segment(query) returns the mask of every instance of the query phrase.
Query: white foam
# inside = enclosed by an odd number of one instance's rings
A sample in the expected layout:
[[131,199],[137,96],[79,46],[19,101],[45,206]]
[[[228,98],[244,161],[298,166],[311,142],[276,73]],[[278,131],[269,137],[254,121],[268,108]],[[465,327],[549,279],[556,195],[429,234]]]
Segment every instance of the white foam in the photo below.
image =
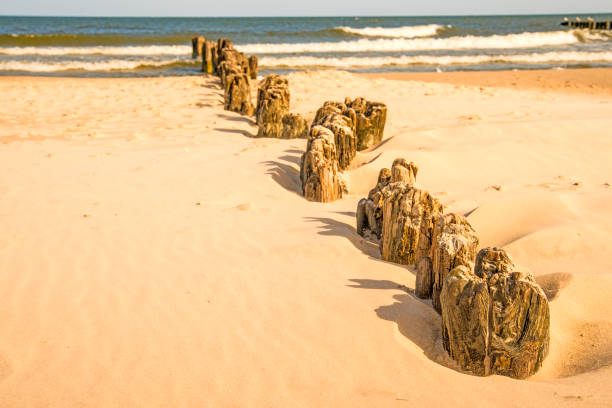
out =
[[549,63],[612,62],[612,52],[556,52],[510,55],[470,55],[436,56],[423,55],[419,56],[381,57],[361,57],[333,58],[301,56],[291,57],[262,57],[259,61],[261,67],[275,68],[284,67],[325,67],[340,68],[363,67],[399,66],[418,65],[465,65],[489,63]]
[[528,32],[517,34],[482,36],[460,36],[444,38],[390,39],[363,39],[352,41],[301,43],[283,43],[279,44],[265,43],[236,45],[237,49],[248,54],[268,54],[314,52],[322,53],[333,52],[391,52],[437,50],[476,49],[504,49],[533,48],[547,46],[558,46],[578,43],[582,41],[601,40],[607,40],[609,37],[591,33],[572,31],[556,31],[552,32]]
[[[462,36],[443,38],[384,38],[334,42],[294,43],[256,43],[236,46],[239,50],[249,54],[270,54],[310,52],[391,52],[460,49],[507,49],[565,45],[594,40],[605,41],[610,39],[609,35],[585,31],[573,30],[575,31],[531,32],[518,34],[483,36]],[[169,56],[191,55],[192,48],[188,45],[134,45],[132,46],[108,46],[62,47],[33,46],[21,47],[0,47],[0,55],[24,56],[29,55],[52,56],[72,55]],[[380,30],[406,30],[411,29],[426,30],[425,27],[442,27],[435,25],[423,26],[403,27]],[[399,37],[402,31],[394,33]],[[354,30],[371,30],[369,28]],[[379,30],[374,26],[373,30]]]
[[338,30],[353,34],[370,37],[380,37],[403,38],[430,37],[438,34],[448,27],[449,28],[452,26],[444,26],[436,24],[427,24],[429,25],[407,26],[391,28],[379,27],[373,27],[357,28],[342,26],[335,28]]
[[38,55],[49,56],[72,55],[130,55],[137,56],[160,55],[190,55],[192,51],[192,46],[174,45],[150,45],[146,46],[100,46],[78,47],[0,47],[0,54],[9,55]]
[[145,66],[159,67],[185,61],[180,59],[171,59],[173,60],[158,61],[156,62],[148,60],[128,61],[130,60],[111,60],[95,62],[74,61],[56,62],[24,62],[20,61],[0,62],[0,71],[15,71],[38,72],[57,72],[74,70],[89,71],[101,71],[124,70],[130,70]]

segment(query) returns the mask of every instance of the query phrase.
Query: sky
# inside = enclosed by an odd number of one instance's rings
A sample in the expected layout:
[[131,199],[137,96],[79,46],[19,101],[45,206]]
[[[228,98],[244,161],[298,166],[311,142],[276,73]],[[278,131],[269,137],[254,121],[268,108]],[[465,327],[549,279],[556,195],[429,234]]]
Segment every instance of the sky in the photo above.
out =
[[284,0],[176,0],[170,1],[138,0],[2,0],[0,6],[0,15],[118,16],[183,16],[204,17],[227,16],[333,16],[398,15],[402,16],[423,15],[478,15],[501,14],[567,14],[612,13],[612,0],[514,0],[510,1],[490,0],[427,0],[418,2],[407,0],[310,0],[306,1]]

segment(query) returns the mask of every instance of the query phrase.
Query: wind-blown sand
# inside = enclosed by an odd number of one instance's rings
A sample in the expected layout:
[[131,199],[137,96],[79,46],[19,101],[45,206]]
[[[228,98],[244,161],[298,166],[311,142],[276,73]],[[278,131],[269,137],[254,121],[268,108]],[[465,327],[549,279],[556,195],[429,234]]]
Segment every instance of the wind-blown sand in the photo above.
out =
[[[609,94],[560,93],[563,89],[512,89],[367,78],[342,72],[309,72],[290,75],[292,110],[311,118],[323,101],[362,96],[387,103],[390,110],[383,144],[359,155],[346,175],[351,195],[327,205],[308,202],[299,195],[299,162],[306,140],[256,139],[253,120],[223,110],[217,79],[200,77],[127,79],[0,78],[0,336],[0,407],[169,407],[465,406],[478,407],[612,406],[612,178],[611,146],[612,98]],[[397,156],[419,164],[417,185],[434,193],[452,211],[466,213],[484,245],[504,246],[519,263],[531,269],[551,299],[551,348],[540,372],[525,382],[496,376],[483,378],[460,373],[441,347],[440,319],[429,302],[414,297],[414,270],[381,261],[377,247],[355,234],[355,204],[374,184],[380,167],[389,167]]]

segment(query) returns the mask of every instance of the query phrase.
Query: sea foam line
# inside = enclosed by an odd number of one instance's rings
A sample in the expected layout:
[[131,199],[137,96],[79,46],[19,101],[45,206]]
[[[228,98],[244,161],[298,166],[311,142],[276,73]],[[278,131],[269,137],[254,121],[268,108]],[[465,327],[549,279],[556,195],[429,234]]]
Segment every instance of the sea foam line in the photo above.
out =
[[392,57],[359,57],[337,58],[313,57],[303,56],[278,58],[274,57],[264,57],[260,59],[260,66],[271,68],[289,67],[293,68],[298,67],[304,68],[313,67],[345,68],[358,67],[400,66],[417,65],[465,65],[489,63],[556,63],[579,62],[612,62],[612,52],[550,52],[546,53],[540,53],[516,55],[492,55],[434,56],[427,55]]
[[270,43],[235,45],[240,51],[250,54],[268,54],[314,52],[324,53],[331,52],[391,52],[437,50],[476,49],[510,49],[565,45],[594,40],[606,40],[610,37],[573,30],[573,31],[537,32],[528,32],[517,34],[482,36],[460,36],[444,38],[390,39],[363,39],[352,41],[300,43],[291,44],[287,43],[276,44]]
[[[483,36],[462,36],[443,38],[423,38],[407,39],[403,38],[387,39],[363,39],[350,41],[330,42],[298,43],[258,43],[242,45],[235,45],[239,50],[249,54],[271,54],[309,52],[391,52],[460,49],[501,49],[528,48],[565,45],[594,40],[604,41],[609,40],[610,36],[575,30],[571,31],[541,32],[503,35]],[[73,55],[96,55],[137,56],[170,55],[175,56],[191,54],[191,45],[151,45],[141,46],[132,45],[128,46],[46,47],[0,47],[0,55],[9,55],[20,56],[31,55],[50,56]]]
[[130,55],[137,56],[160,55],[174,55],[172,56],[192,54],[192,47],[187,45],[149,45],[145,46],[101,46],[79,47],[0,47],[0,55],[16,55],[14,56],[29,55],[57,56],[64,55]]
[[380,37],[403,38],[429,37],[434,36],[442,32],[447,28],[451,28],[451,25],[446,26],[435,24],[427,24],[429,25],[406,26],[390,28],[384,27],[372,27],[358,28],[342,26],[336,28],[337,30],[352,34],[370,37]]
[[185,62],[185,59],[174,59],[170,60],[159,61],[143,60],[134,61],[126,60],[111,60],[94,62],[76,61],[50,62],[26,62],[16,61],[0,62],[0,71],[15,71],[38,72],[57,72],[74,70],[87,71],[101,71],[124,70],[131,70],[143,67],[161,67],[178,63]]

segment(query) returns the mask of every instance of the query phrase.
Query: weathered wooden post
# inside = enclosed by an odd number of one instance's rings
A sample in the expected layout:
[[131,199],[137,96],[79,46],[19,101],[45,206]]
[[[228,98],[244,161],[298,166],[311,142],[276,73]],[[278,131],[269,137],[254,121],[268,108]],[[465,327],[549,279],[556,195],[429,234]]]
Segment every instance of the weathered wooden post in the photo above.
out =
[[351,117],[336,113],[330,113],[320,120],[318,124],[331,130],[334,134],[337,153],[338,166],[340,170],[346,169],[356,154],[357,148],[357,138],[353,131],[354,127],[354,112]]
[[[429,280],[432,286],[430,290],[432,299],[432,304],[438,313],[441,313],[441,308],[440,297],[446,277],[453,269],[461,265],[466,266],[471,269],[473,267],[479,244],[479,240],[474,230],[469,223],[466,218],[459,214],[451,213],[440,217],[434,228],[430,258],[432,263],[430,271],[431,278]],[[422,272],[429,272],[424,269]],[[426,289],[421,292],[429,291]]]
[[243,73],[237,73],[227,75],[225,89],[225,109],[247,115],[252,115],[254,109],[251,100],[249,77]]
[[215,68],[213,64],[213,54],[216,54],[216,47],[213,41],[206,40],[204,43],[202,53],[202,71],[209,74],[213,74],[215,72]]
[[423,256],[427,256],[430,252],[434,226],[442,215],[443,209],[442,205],[428,192],[414,188],[411,184],[404,182],[396,182],[391,184],[383,190],[382,229],[380,247],[383,260],[401,264],[416,264]]
[[477,255],[473,273],[465,264],[455,268],[446,276],[440,297],[442,309],[442,335],[443,345],[451,357],[464,369],[481,376],[496,374],[522,379],[532,375],[539,369],[548,353],[550,337],[550,315],[548,302],[545,294],[530,272],[523,271],[516,266],[504,250],[496,248],[484,248]]
[[282,119],[289,112],[290,104],[290,96],[288,79],[273,74],[266,77],[258,89],[257,105],[255,113],[256,117],[256,122],[259,127],[258,137],[267,137],[282,138],[283,126]]
[[285,139],[302,138],[307,138],[309,131],[309,126],[306,120],[299,114],[287,113],[282,119],[283,128],[281,137]]
[[258,71],[258,57],[256,56],[250,56],[248,59],[249,70],[251,79],[257,79]]
[[305,198],[310,201],[323,202],[329,202],[341,198],[344,190],[344,185],[337,165],[336,150],[334,140],[334,135],[331,130],[322,126],[313,126],[310,130],[309,139],[307,145],[307,151],[302,155],[300,169],[300,178],[302,185],[302,192]]
[[205,37],[200,35],[201,36],[196,36],[192,38],[192,58],[194,59],[199,57],[202,56],[202,52],[203,44],[206,42]]

